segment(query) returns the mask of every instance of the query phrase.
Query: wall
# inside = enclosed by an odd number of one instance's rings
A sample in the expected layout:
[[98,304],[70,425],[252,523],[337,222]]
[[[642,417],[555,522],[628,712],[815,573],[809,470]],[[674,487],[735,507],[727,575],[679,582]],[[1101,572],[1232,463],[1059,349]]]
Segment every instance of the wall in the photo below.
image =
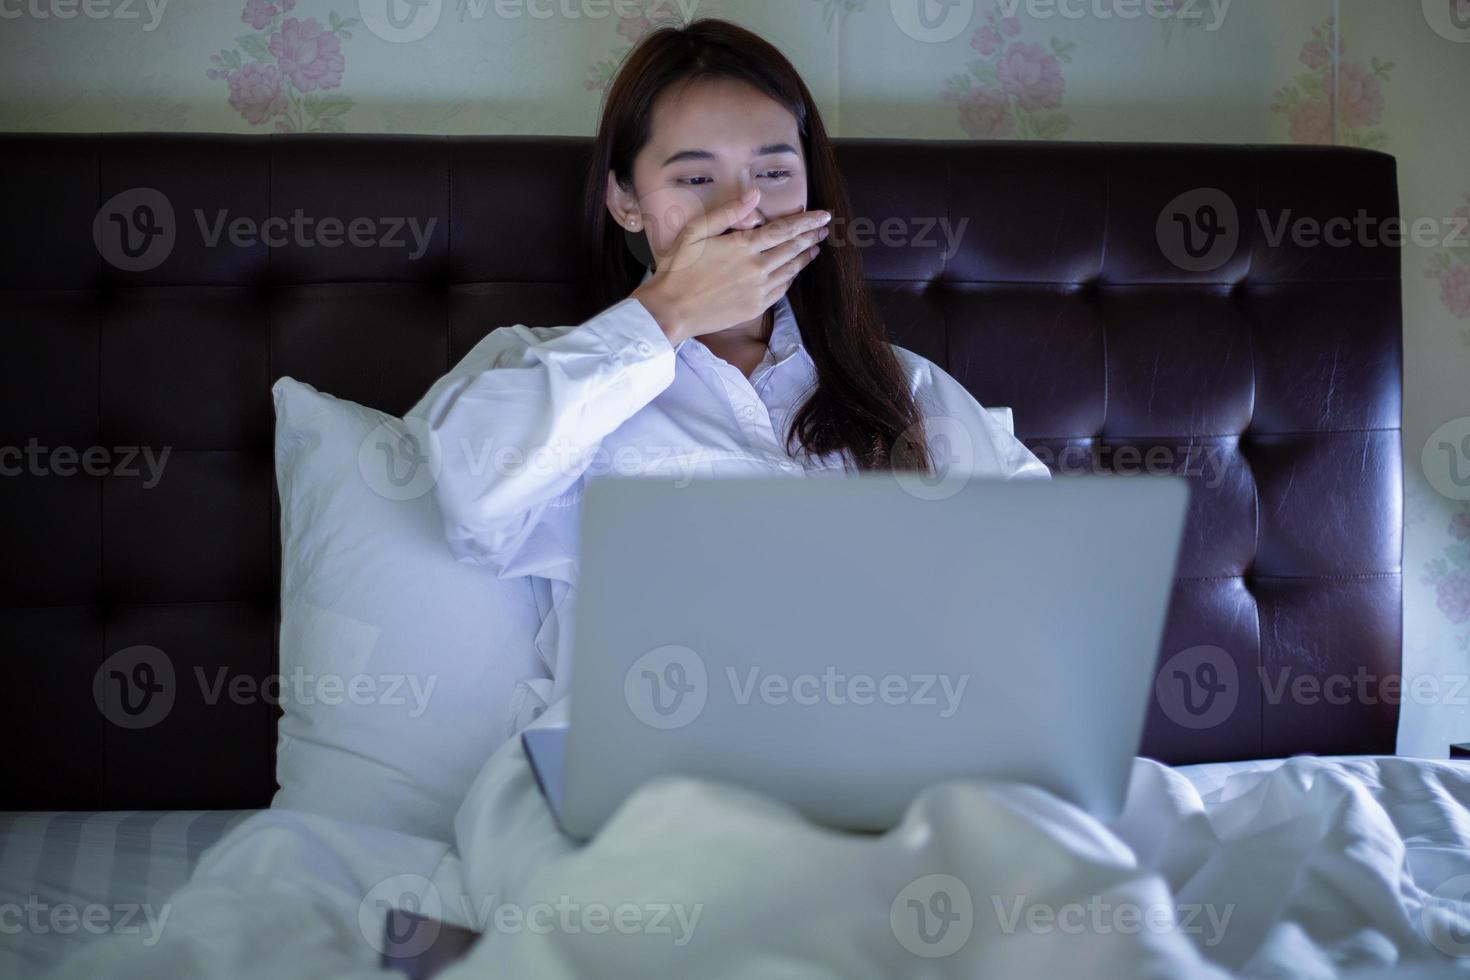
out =
[[1470,0],[944,0],[925,0],[936,29],[925,28],[914,0],[426,0],[403,28],[388,16],[409,8],[402,0],[259,0],[186,4],[180,0],[0,0],[0,129],[60,131],[139,130],[251,132],[590,133],[600,94],[617,60],[652,26],[693,15],[731,18],[773,39],[801,69],[837,136],[1330,143],[1380,148],[1399,157],[1403,216],[1421,222],[1419,240],[1405,247],[1405,666],[1407,687],[1400,750],[1442,756],[1446,743],[1470,737],[1470,506],[1470,233],[1470,122]]

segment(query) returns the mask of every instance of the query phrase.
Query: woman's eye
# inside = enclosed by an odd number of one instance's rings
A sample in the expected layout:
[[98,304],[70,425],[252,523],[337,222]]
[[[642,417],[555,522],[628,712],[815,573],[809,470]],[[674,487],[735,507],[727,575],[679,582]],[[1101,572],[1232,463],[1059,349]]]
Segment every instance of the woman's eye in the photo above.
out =
[[[793,171],[786,169],[778,169],[762,172],[758,176],[762,178],[783,181],[792,178]],[[686,186],[699,186],[712,182],[711,178],[704,176],[695,176],[697,177],[677,178],[676,183]]]

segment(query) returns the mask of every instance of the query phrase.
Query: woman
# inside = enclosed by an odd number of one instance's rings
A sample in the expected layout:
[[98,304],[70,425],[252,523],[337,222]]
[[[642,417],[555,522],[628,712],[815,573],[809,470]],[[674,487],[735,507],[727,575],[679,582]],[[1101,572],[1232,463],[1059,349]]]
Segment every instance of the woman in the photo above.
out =
[[949,452],[976,476],[1048,476],[1048,470],[950,377],[923,358],[887,343],[854,248],[823,246],[830,223],[849,219],[846,192],[816,105],[791,63],[765,40],[731,23],[707,19],[650,33],[627,57],[606,97],[587,186],[587,221],[599,300],[612,305],[579,327],[505,327],[489,333],[422,401],[443,462],[436,492],[451,549],[461,560],[492,566],[501,577],[529,575],[545,581],[546,618],[537,642],[553,678],[522,710],[528,715],[565,693],[572,596],[576,585],[579,499],[587,478],[605,475],[695,477],[928,470],[950,466]]

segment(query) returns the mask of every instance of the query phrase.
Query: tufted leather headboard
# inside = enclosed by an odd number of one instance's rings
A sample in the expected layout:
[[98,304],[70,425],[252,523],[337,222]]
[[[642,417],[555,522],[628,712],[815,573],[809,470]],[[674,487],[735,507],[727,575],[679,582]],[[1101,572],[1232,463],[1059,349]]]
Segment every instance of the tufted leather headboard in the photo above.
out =
[[[272,463],[271,382],[286,373],[341,397],[401,414],[487,331],[504,323],[567,324],[587,318],[576,254],[578,200],[590,144],[586,139],[352,136],[0,135],[0,166],[10,179],[0,264],[0,329],[8,365],[0,399],[0,499],[5,539],[0,584],[3,714],[10,754],[0,808],[246,807],[266,805],[272,795],[275,709],[266,697],[207,699],[195,677],[259,686],[275,671],[279,549]],[[1297,220],[1397,216],[1395,160],[1379,153],[1336,148],[839,140],[857,222],[833,234],[864,242],[866,269],[895,341],[941,364],[986,405],[1013,407],[1018,434],[1060,472],[1156,467],[1197,477],[1144,752],[1174,763],[1314,753],[1394,751],[1401,649],[1400,254],[1371,240],[1330,246],[1299,235]],[[179,688],[167,717],[143,729],[110,722],[94,700],[94,680],[105,657],[139,643],[169,651]],[[175,230],[167,256],[100,256],[92,230],[102,204],[122,194],[100,219]],[[339,219],[335,248],[291,234],[275,245],[230,233],[235,220],[292,216]],[[408,227],[398,248],[377,246],[393,219],[414,218],[426,235],[420,256]],[[375,220],[351,242],[351,220]]]

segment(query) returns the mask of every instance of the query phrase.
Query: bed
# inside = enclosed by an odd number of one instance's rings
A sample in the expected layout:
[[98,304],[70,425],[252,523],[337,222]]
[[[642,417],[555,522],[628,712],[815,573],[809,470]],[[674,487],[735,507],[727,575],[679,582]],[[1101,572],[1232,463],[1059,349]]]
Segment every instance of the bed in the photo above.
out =
[[[74,894],[117,905],[172,889],[208,845],[272,803],[278,710],[264,697],[212,704],[185,684],[161,723],[133,729],[99,711],[96,674],[105,658],[135,643],[166,642],[181,672],[221,668],[260,685],[279,670],[280,502],[272,472],[272,383],[284,375],[397,416],[495,325],[580,323],[594,312],[580,288],[579,192],[591,141],[564,137],[248,136],[152,134],[0,135],[0,160],[20,188],[0,258],[0,310],[15,376],[0,392],[0,446],[97,447],[115,461],[138,447],[169,447],[171,463],[152,486],[147,472],[22,471],[0,482],[0,506],[14,515],[0,590],[0,625],[11,681],[0,692],[10,744],[23,746],[0,786],[0,895]],[[1017,435],[1058,473],[1138,470],[1145,464],[1193,477],[1196,485],[1159,665],[1228,678],[1230,710],[1205,723],[1164,682],[1152,704],[1140,755],[1179,767],[1204,793],[1224,787],[1222,764],[1255,768],[1296,754],[1391,756],[1399,717],[1392,697],[1294,697],[1291,682],[1360,678],[1378,693],[1401,672],[1401,324],[1399,252],[1391,248],[1315,247],[1269,237],[1270,219],[1398,215],[1395,161],[1384,153],[1332,147],[837,140],[857,222],[848,228],[895,342],[936,361],[986,405],[1012,408]],[[203,241],[200,232],[221,213],[261,220],[306,209],[325,215],[416,215],[429,230],[421,254],[348,242],[332,248]],[[160,194],[177,217],[163,258],[105,262],[93,238],[99,214],[137,215]],[[29,934],[2,954],[33,966],[82,937]],[[1175,235],[1210,231],[1224,235],[1206,255]],[[95,879],[78,847],[114,870]]]
[[[6,936],[0,947],[0,977],[38,976],[105,931],[133,935],[139,943],[154,941],[167,922],[166,899],[187,882],[202,853],[257,810],[160,810],[152,811],[13,811],[0,814],[0,907],[23,908],[49,923],[53,909],[64,906],[101,909],[90,928],[78,921],[74,929],[24,930]],[[1232,775],[1271,771],[1285,760],[1274,759],[1227,763],[1210,763],[1177,767],[1206,801],[1219,797]],[[427,959],[428,951],[411,947],[406,967]]]
[[[162,912],[168,897],[187,881],[201,854],[254,811],[222,810],[38,811],[0,813],[0,906],[21,911],[47,927],[8,931],[0,945],[0,977],[38,976],[88,940],[109,931],[137,936],[140,942],[154,940],[167,921]],[[69,920],[54,909],[97,909],[90,920]],[[7,915],[7,925],[21,924],[23,918]]]

